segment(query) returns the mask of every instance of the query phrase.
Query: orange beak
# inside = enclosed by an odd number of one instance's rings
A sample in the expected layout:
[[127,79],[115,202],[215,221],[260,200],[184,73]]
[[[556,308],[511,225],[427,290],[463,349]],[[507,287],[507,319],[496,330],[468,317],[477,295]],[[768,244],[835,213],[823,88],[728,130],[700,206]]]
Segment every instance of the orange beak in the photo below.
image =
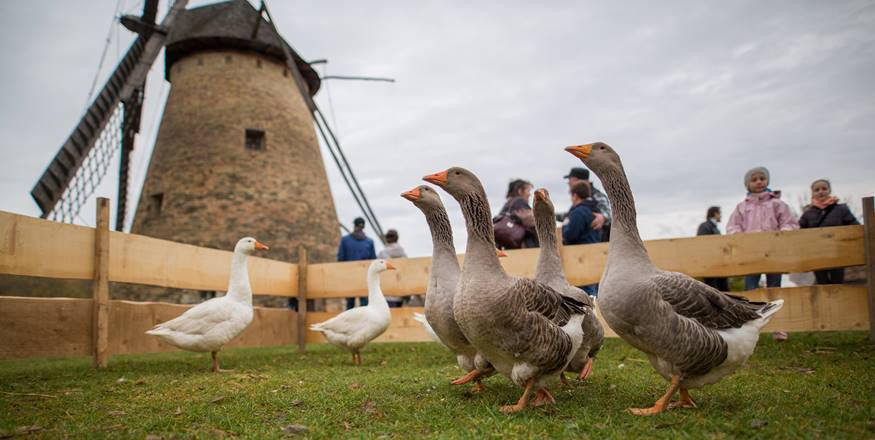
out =
[[508,255],[508,254],[502,250],[498,249],[496,249],[496,256],[500,258],[509,256]]
[[547,190],[543,188],[536,190],[535,194],[535,198],[540,201],[545,202],[548,198],[547,194]]
[[269,247],[266,245],[260,242],[256,241],[255,246],[256,249],[259,250],[269,250]]
[[582,159],[586,159],[590,154],[592,150],[592,144],[585,144],[587,145],[571,146],[567,147],[564,149],[576,157]]
[[401,193],[401,197],[402,197],[412,202],[414,202],[420,199],[421,198],[421,194],[419,188],[415,188],[408,191]]
[[444,171],[428,175],[423,177],[423,180],[428,181],[426,182],[432,183],[441,187],[445,186],[447,182],[448,171]]
[[396,267],[393,265],[388,261],[386,261],[386,269],[389,270],[396,270]]

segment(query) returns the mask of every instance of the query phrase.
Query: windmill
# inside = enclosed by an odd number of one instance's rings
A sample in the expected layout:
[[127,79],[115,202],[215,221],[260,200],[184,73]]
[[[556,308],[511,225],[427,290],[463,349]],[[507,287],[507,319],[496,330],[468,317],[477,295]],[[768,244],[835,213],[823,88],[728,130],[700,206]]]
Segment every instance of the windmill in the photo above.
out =
[[[158,0],[145,0],[141,16],[124,15],[119,22],[138,36],[30,192],[45,218],[72,223],[106,173],[116,150],[120,155],[115,230],[122,230],[131,204],[128,199],[131,154],[139,128],[148,72],[161,51],[165,49],[166,78],[172,85],[131,232],[224,249],[238,237],[230,231],[270,228],[279,224],[283,232],[277,238],[290,244],[278,257],[294,261],[291,247],[302,243],[319,249],[310,255],[325,261],[333,258],[333,247],[338,240],[337,221],[314,126],[367,220],[382,241],[383,231],[328,123],[313,100],[322,79],[280,35],[264,1],[258,10],[244,0],[234,0],[186,10],[188,0],[176,0],[160,23],[156,23]],[[221,240],[205,235],[218,212],[229,213],[228,207],[242,205],[259,212],[272,200],[253,200],[246,190],[254,188],[273,194],[275,200],[294,200],[297,204],[285,206],[294,213],[288,218],[261,227],[253,220],[241,226],[239,219],[232,219],[214,228],[225,233]],[[246,123],[216,112],[184,108],[193,96],[207,106],[250,103],[248,95],[269,94],[279,89],[286,101],[277,101],[275,95],[256,105],[287,106],[287,122],[301,122],[302,108],[308,123],[287,129],[272,125],[268,131],[258,125],[270,124],[276,117],[250,105]],[[216,90],[205,91],[188,74],[198,70],[225,78],[238,93],[212,102]],[[261,177],[276,177],[276,188],[263,186],[264,178],[246,181],[225,166],[234,162],[245,165],[253,162],[273,170]],[[214,149],[194,158],[211,172],[190,174],[192,162],[185,163],[186,151],[200,152]],[[235,188],[203,193],[217,179],[223,179]],[[228,74],[236,69],[248,69],[241,82],[234,83]],[[205,126],[220,127],[196,139],[189,135]],[[251,83],[250,77],[273,75],[261,84]],[[225,143],[239,135],[239,151]],[[187,192],[167,183],[185,183],[190,176]],[[304,176],[295,181],[277,176]],[[284,185],[299,190],[285,194]],[[312,231],[296,229],[296,221]],[[273,216],[290,215],[274,209]],[[249,90],[240,90],[240,84],[252,86]],[[187,98],[174,100],[174,92]],[[287,164],[286,168],[276,166],[277,161]]]

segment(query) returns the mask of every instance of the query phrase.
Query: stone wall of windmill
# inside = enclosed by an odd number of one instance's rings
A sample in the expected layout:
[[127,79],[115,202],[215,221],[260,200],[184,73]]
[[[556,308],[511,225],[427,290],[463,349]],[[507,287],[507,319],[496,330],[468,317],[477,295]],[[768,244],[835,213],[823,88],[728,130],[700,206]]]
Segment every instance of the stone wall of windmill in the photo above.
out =
[[[236,48],[206,47],[201,43],[198,50],[181,52],[168,45],[168,60],[173,59],[166,72],[171,87],[131,231],[135,233],[195,245],[228,250],[243,236],[252,236],[269,245],[268,258],[296,262],[298,245],[306,245],[311,262],[334,261],[340,234],[334,205],[309,109],[286,63],[262,51]],[[114,286],[113,297],[126,299],[195,302],[203,298],[196,292],[170,291],[139,286]],[[185,17],[174,30],[176,42],[185,38]],[[282,298],[255,298],[262,305],[284,305]],[[205,25],[195,21],[199,30]],[[222,32],[230,32],[223,23]]]

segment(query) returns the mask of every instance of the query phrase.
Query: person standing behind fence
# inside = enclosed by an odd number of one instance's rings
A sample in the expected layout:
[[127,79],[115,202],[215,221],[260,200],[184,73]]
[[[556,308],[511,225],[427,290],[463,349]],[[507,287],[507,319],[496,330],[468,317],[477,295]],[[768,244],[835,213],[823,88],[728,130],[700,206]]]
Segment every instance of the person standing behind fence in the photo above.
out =
[[[812,197],[811,204],[807,205],[799,220],[800,228],[811,228],[850,225],[855,225],[859,223],[846,204],[839,204],[837,198],[831,194],[831,183],[826,179],[817,179],[811,185]],[[844,268],[838,268],[814,271],[817,284],[841,284],[844,280]]]
[[496,245],[499,249],[509,249],[532,248],[538,247],[538,242],[533,213],[529,200],[533,186],[530,182],[522,179],[514,179],[509,183],[505,203],[497,215],[493,218],[493,222]]
[[602,242],[609,242],[612,213],[609,199],[606,195],[595,187],[590,180],[590,172],[585,168],[579,167],[575,167],[570,170],[568,175],[564,176],[568,181],[569,189],[579,182],[583,182],[589,185],[591,192],[591,196],[596,203],[596,209],[593,210],[594,218],[591,225],[594,230],[599,230]]
[[[708,235],[720,235],[721,233],[718,224],[721,220],[721,211],[719,206],[712,206],[708,208],[706,215],[706,221],[700,224],[697,231],[697,236]],[[726,277],[706,277],[703,279],[704,283],[721,291],[729,291],[728,280]]]
[[[407,258],[406,252],[398,242],[399,235],[395,229],[388,229],[384,237],[387,245],[376,255],[381,259],[400,258]],[[404,298],[396,296],[384,296],[390,308],[397,308],[402,306]]]
[[[780,200],[780,192],[771,190],[768,186],[770,181],[770,175],[768,169],[764,167],[757,167],[747,171],[744,177],[745,187],[748,193],[745,199],[737,205],[728,222],[726,228],[728,234],[771,231],[785,231],[799,229],[799,225],[786,203]],[[762,274],[745,275],[745,290],[752,290],[757,288]],[[781,287],[781,273],[776,274],[766,274],[767,287]],[[777,340],[787,340],[787,333],[782,331],[775,331],[772,336]]]
[[[591,196],[591,186],[585,182],[578,182],[570,188],[572,206],[565,218],[562,228],[562,239],[564,245],[589,244],[597,243],[601,241],[601,231],[592,228],[592,223],[595,217],[594,212],[598,203]],[[597,295],[597,284],[582,286],[582,288],[588,295]]]
[[[770,181],[770,175],[768,169],[764,167],[757,167],[747,171],[744,178],[745,187],[748,192],[746,198],[739,203],[731,215],[726,227],[727,234],[773,231],[785,231],[799,229],[799,225],[786,203],[780,200],[780,192],[771,190],[768,186]],[[752,290],[757,288],[762,274],[752,274],[745,276],[745,290]],[[781,287],[781,274],[766,274],[767,287]]]
[[[345,261],[372,260],[377,258],[373,241],[364,234],[365,220],[360,217],[356,217],[353,222],[354,229],[353,232],[343,237],[340,243],[337,254],[337,262]],[[346,310],[351,309],[355,307],[355,297],[346,297]],[[368,303],[367,297],[359,297],[360,306],[366,306]]]

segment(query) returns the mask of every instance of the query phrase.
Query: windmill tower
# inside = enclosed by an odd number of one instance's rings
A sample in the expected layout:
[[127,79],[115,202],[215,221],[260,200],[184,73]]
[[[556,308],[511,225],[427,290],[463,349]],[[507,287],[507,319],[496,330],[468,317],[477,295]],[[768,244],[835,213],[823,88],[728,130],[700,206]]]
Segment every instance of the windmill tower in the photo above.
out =
[[[383,232],[335,136],[312,98],[321,85],[319,76],[278,33],[264,1],[258,11],[245,0],[233,0],[185,10],[188,0],[176,0],[160,23],[156,23],[158,0],[145,0],[141,16],[123,16],[120,23],[139,35],[30,192],[45,218],[72,223],[106,173],[111,158],[117,151],[121,154],[116,211],[116,229],[122,231],[128,209],[129,162],[139,128],[147,74],[163,47],[165,51],[165,79],[172,84],[130,232],[201,246],[228,249],[242,236],[254,236],[271,245],[270,258],[295,262],[300,243],[308,248],[310,261],[333,261],[339,237],[338,220],[314,128],[314,123],[365,217],[381,239]],[[130,295],[138,299],[155,299],[143,289]]]
[[[271,28],[245,0],[235,0],[183,11],[177,19],[165,42],[165,75],[171,86],[131,232],[201,246],[230,249],[241,236],[253,236],[271,245],[271,258],[292,261],[296,259],[298,244],[304,244],[316,261],[333,261],[339,237],[337,218],[308,104],[309,97],[316,93],[320,84],[318,76]],[[294,72],[284,60],[287,51],[294,59]],[[296,85],[292,75],[298,75],[304,80]]]

